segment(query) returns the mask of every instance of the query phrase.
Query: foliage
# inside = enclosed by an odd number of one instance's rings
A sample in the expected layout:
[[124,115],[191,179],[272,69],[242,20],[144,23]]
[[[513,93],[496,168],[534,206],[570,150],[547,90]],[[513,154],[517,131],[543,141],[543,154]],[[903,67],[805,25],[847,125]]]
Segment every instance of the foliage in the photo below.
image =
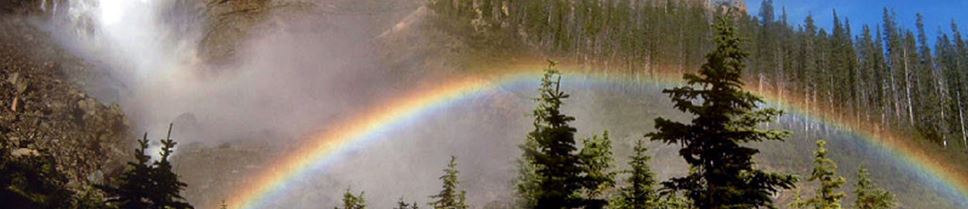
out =
[[858,209],[887,209],[894,208],[898,205],[895,201],[894,195],[889,192],[877,187],[872,180],[867,170],[863,167],[859,169],[857,176],[858,181],[855,187],[854,195],[856,196],[854,207]]
[[[343,208],[341,209],[365,209],[366,207],[366,202],[364,196],[364,192],[361,192],[357,195],[353,195],[355,194],[351,193],[349,188],[344,192],[342,200],[343,204]],[[335,209],[339,209],[339,207],[335,207]]]
[[817,196],[804,201],[804,205],[809,205],[816,209],[841,209],[841,202],[845,195],[843,191],[838,191],[846,182],[845,178],[836,175],[837,164],[827,156],[826,141],[822,140],[817,140],[817,149],[814,163],[815,166],[809,179],[811,181],[819,181],[820,185],[816,192]]
[[570,96],[560,90],[560,76],[554,68],[555,63],[551,63],[544,76],[539,91],[541,96],[537,99],[538,105],[532,114],[535,118],[534,123],[534,130],[528,134],[529,140],[533,140],[534,144],[530,148],[527,143],[523,147],[525,155],[525,159],[536,165],[537,184],[533,196],[535,200],[534,208],[570,208],[577,207],[582,204],[582,200],[577,194],[583,188],[582,168],[580,164],[580,157],[577,152],[574,136],[576,129],[567,124],[575,119],[570,116],[565,115],[560,111],[563,101]]
[[683,146],[678,153],[697,171],[684,177],[677,177],[663,183],[665,188],[675,191],[683,191],[696,208],[754,208],[766,206],[772,207],[771,195],[782,189],[791,189],[796,180],[793,176],[766,172],[755,168],[751,158],[758,150],[740,145],[744,143],[771,140],[782,140],[789,133],[782,131],[757,129],[758,124],[771,121],[782,112],[774,109],[757,110],[757,105],[762,102],[761,98],[742,90],[741,74],[747,54],[739,48],[740,40],[736,36],[736,29],[726,17],[721,17],[716,24],[716,47],[707,57],[707,63],[703,65],[698,75],[689,73],[683,76],[689,85],[663,90],[672,98],[675,108],[696,115],[689,125],[659,117],[655,120],[658,131],[645,135],[653,140]]
[[404,197],[400,197],[399,201],[398,199],[397,206],[393,208],[396,209],[418,209],[418,205],[416,202],[410,203],[405,202],[403,198]]
[[151,163],[151,157],[147,155],[148,141],[146,132],[142,139],[138,140],[139,145],[135,152],[135,161],[129,162],[128,167],[119,177],[117,186],[103,185],[97,186],[108,195],[107,201],[122,209],[190,209],[195,208],[184,200],[180,193],[187,185],[179,180],[177,175],[173,172],[169,159],[177,143],[171,138],[172,123],[170,124],[167,138],[161,140],[162,146],[159,160]]
[[583,140],[583,146],[579,154],[582,160],[582,169],[585,173],[585,179],[583,183],[585,203],[586,208],[602,208],[609,203],[605,196],[614,185],[615,172],[609,171],[613,161],[611,147],[611,141],[607,131],[600,136],[595,136]]
[[[755,88],[814,112],[824,112],[840,119],[868,121],[876,128],[893,128],[944,147],[955,145],[968,151],[968,126],[965,114],[968,101],[968,52],[968,46],[954,22],[948,31],[941,31],[931,47],[929,38],[924,32],[923,17],[919,14],[913,31],[898,25],[894,11],[884,8],[883,23],[876,26],[863,25],[862,35],[857,36],[851,29],[849,19],[832,12],[831,30],[820,28],[811,14],[804,20],[789,20],[785,9],[778,11],[771,0],[763,1],[758,15],[736,14],[737,33],[752,40],[739,46],[751,52],[749,65],[741,77]],[[529,46],[542,54],[595,67],[604,71],[616,71],[642,76],[653,76],[661,70],[683,72],[700,67],[703,54],[711,49],[714,28],[708,25],[713,13],[707,1],[683,0],[653,1],[627,0],[544,0],[522,1],[495,0],[455,1],[432,0],[430,8],[438,13],[440,22],[455,22],[466,27],[452,27],[455,33],[475,32],[466,36],[471,49],[492,48],[506,49],[522,46]],[[504,52],[482,52],[492,54],[515,54]],[[809,129],[811,124],[801,124]]]
[[458,177],[459,171],[457,170],[456,157],[452,156],[447,168],[443,170],[445,174],[438,178],[443,182],[442,190],[437,194],[430,197],[435,200],[429,204],[435,209],[465,209],[469,208],[465,201],[466,191],[458,191],[457,186],[458,188],[459,181]]
[[642,209],[657,208],[660,204],[660,196],[656,187],[657,182],[653,173],[649,165],[649,161],[651,157],[647,154],[648,149],[643,140],[637,140],[634,148],[634,152],[629,163],[631,169],[624,172],[630,174],[625,181],[627,185],[619,190],[619,198],[614,201],[617,209]]

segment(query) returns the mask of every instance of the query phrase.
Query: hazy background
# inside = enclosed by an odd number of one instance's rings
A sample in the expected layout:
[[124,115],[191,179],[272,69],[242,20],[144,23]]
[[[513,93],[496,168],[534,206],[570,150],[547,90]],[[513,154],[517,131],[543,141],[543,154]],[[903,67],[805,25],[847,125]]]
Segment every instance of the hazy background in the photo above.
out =
[[[315,134],[331,130],[329,125],[353,118],[413,91],[416,87],[439,83],[454,71],[442,58],[413,48],[447,48],[454,44],[412,27],[422,16],[418,9],[423,0],[380,1],[376,0],[250,1],[214,1],[70,0],[68,5],[50,6],[54,18],[47,26],[65,47],[110,73],[85,85],[96,97],[121,104],[132,123],[132,132],[150,131],[151,138],[161,138],[168,123],[175,122],[174,136],[181,144],[176,155],[177,171],[190,186],[184,195],[199,208],[208,208],[234,195],[265,169],[270,169],[279,162],[272,161],[301,146]],[[423,204],[441,187],[438,178],[451,155],[458,156],[462,184],[473,208],[496,207],[510,203],[516,158],[521,154],[517,147],[531,127],[530,111],[537,81],[507,85],[455,102],[380,134],[372,141],[341,153],[328,164],[315,170],[268,204],[274,208],[326,208],[338,205],[342,192],[349,188],[355,193],[363,190],[371,208],[390,208],[400,197]],[[654,116],[684,119],[683,114],[673,111],[666,97],[658,93],[663,86],[649,85],[596,84],[568,74],[563,89],[573,94],[565,106],[566,113],[578,117],[579,139],[610,130],[618,164],[623,166],[633,143],[651,129]],[[827,137],[843,175],[851,177],[861,163],[871,166],[876,176],[890,178],[898,183],[887,185],[892,191],[910,195],[900,196],[902,202],[931,201],[950,207],[918,174],[901,166],[852,135],[830,129],[799,133],[787,143],[768,143],[756,145],[766,149],[760,160],[766,168],[807,174],[814,140]],[[673,147],[652,144],[653,166],[662,179],[685,170]],[[396,33],[409,38],[389,43],[383,37]],[[783,125],[801,124],[803,117],[789,116]],[[789,192],[779,198],[789,199]]]

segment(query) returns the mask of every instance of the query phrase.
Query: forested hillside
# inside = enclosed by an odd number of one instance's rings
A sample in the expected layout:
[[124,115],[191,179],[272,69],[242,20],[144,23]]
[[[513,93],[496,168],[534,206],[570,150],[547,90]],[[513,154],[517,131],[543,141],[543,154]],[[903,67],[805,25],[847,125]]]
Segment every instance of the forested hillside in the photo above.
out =
[[574,62],[603,71],[650,75],[659,72],[690,72],[698,69],[704,55],[711,48],[712,29],[709,23],[717,11],[730,10],[737,22],[741,36],[748,40],[741,46],[752,53],[743,77],[747,87],[770,93],[772,97],[807,107],[808,111],[827,112],[831,116],[866,124],[876,129],[906,133],[950,150],[967,151],[965,116],[968,82],[963,82],[968,76],[968,48],[956,24],[952,21],[950,30],[935,37],[927,37],[921,15],[913,28],[899,25],[891,8],[883,9],[883,23],[863,26],[861,31],[851,31],[849,19],[837,16],[836,11],[831,11],[834,20],[832,30],[821,29],[810,15],[804,20],[791,20],[784,9],[775,8],[770,0],[766,0],[754,16],[725,2],[693,0],[650,1],[646,0],[551,0],[529,1],[494,0],[454,1],[431,0],[430,7],[436,12],[437,26],[459,33],[483,55],[523,48],[515,46],[521,44],[546,56]]

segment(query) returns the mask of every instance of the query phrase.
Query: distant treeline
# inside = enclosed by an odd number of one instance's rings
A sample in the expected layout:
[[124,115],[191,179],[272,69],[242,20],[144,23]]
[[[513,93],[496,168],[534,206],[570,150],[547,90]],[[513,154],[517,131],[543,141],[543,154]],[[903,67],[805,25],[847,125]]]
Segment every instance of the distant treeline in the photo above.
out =
[[851,31],[849,20],[832,11],[834,23],[831,31],[817,27],[812,17],[808,16],[801,24],[792,24],[784,10],[776,11],[771,0],[764,0],[757,16],[747,15],[742,10],[702,0],[431,0],[429,4],[441,21],[468,32],[469,42],[485,43],[482,48],[500,43],[522,43],[548,56],[589,65],[599,69],[646,75],[660,71],[690,72],[698,69],[705,53],[711,50],[713,33],[710,22],[719,11],[732,10],[741,37],[748,39],[741,47],[750,52],[749,65],[742,75],[746,84],[774,94],[779,98],[801,105],[812,111],[826,111],[832,115],[865,122],[883,129],[896,129],[915,134],[941,146],[968,149],[965,113],[968,102],[968,47],[954,22],[950,23],[950,32],[941,33],[931,46],[920,13],[913,29],[898,25],[894,11],[884,8],[883,23],[874,26],[864,25],[860,31]]

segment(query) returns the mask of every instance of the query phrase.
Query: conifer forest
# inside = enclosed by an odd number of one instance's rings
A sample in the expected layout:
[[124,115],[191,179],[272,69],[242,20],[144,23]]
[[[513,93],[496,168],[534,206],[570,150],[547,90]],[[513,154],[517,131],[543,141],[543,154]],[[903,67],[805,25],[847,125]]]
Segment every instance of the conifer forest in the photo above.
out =
[[364,209],[369,208],[432,209],[925,209],[968,208],[968,46],[961,30],[968,30],[968,1],[633,0],[0,0],[0,209]]

